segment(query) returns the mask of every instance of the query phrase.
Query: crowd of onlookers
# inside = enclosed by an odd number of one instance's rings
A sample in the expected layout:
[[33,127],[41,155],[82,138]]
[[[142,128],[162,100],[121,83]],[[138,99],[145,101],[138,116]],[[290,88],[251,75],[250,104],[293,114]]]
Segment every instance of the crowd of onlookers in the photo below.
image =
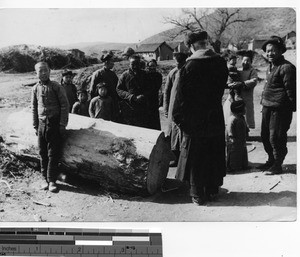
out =
[[[223,177],[228,173],[248,168],[247,140],[251,129],[255,129],[253,91],[258,82],[257,72],[252,66],[254,52],[246,50],[224,56],[215,53],[208,44],[208,36],[205,31],[189,33],[184,41],[191,53],[174,52],[175,68],[170,71],[166,79],[163,98],[163,111],[168,120],[168,127],[166,134],[175,158],[169,165],[177,168],[176,179],[189,182],[191,199],[196,204],[201,205],[208,201],[213,200],[223,182]],[[63,72],[61,84],[49,80],[50,70],[46,62],[37,63],[35,68],[40,81],[33,87],[32,103],[34,127],[38,136],[42,171],[47,183],[42,187],[53,191],[57,191],[56,177],[59,149],[59,138],[64,134],[69,112],[94,118],[99,118],[125,124],[160,130],[159,94],[162,84],[162,76],[157,70],[157,62],[153,59],[146,63],[139,56],[134,54],[129,57],[129,68],[118,77],[112,69],[114,65],[112,53],[100,57],[105,66],[93,73],[88,90],[77,90],[72,81],[74,73],[67,70]],[[296,106],[296,67],[284,59],[285,45],[280,37],[273,36],[263,44],[262,48],[269,62],[264,90],[261,97],[262,113],[261,138],[268,157],[267,162],[257,167],[264,171],[266,175],[274,175],[282,173],[282,164],[287,153],[287,134]],[[222,98],[226,87],[230,93],[223,105]],[[242,69],[236,69],[237,54],[241,59]]]

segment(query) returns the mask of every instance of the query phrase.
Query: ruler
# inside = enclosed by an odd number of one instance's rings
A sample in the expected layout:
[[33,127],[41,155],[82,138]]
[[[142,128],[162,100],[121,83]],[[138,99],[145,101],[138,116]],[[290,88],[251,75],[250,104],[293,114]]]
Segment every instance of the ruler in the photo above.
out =
[[142,229],[105,229],[59,228],[2,228],[0,230],[0,256],[61,256],[84,257],[162,257],[162,236],[160,232],[152,230]]

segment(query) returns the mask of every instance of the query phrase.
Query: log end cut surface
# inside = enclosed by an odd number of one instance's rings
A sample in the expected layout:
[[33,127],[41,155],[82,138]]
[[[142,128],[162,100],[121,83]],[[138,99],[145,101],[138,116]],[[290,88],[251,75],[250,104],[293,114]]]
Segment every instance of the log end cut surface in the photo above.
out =
[[148,170],[147,183],[147,189],[150,194],[153,194],[159,190],[166,179],[169,168],[169,163],[172,157],[171,152],[170,145],[167,141],[165,137],[163,131],[158,138],[156,143],[152,150],[151,154],[150,154]]

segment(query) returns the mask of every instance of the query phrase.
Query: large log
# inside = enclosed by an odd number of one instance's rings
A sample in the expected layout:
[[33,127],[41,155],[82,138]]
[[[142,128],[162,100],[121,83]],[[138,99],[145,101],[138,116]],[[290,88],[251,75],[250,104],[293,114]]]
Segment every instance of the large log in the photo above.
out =
[[[120,124],[108,121],[70,114],[66,135],[64,139],[61,161],[64,167],[67,167],[68,172],[75,173],[82,177],[98,181],[103,188],[110,190],[138,194],[154,194],[161,186],[165,180],[168,172],[169,162],[172,157],[171,151],[163,132],[154,130]],[[37,141],[34,130],[32,127],[32,117],[30,109],[25,110],[11,114],[8,119],[6,126],[5,142],[17,155],[38,156]]]

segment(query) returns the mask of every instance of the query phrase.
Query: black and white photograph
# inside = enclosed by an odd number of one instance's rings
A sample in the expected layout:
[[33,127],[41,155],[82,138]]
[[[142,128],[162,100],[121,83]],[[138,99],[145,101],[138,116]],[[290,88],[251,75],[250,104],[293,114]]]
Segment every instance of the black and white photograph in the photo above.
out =
[[290,7],[244,8],[73,8],[0,8],[0,191],[0,221],[47,222],[116,222],[248,221],[295,221],[297,216],[296,135],[296,10]]

